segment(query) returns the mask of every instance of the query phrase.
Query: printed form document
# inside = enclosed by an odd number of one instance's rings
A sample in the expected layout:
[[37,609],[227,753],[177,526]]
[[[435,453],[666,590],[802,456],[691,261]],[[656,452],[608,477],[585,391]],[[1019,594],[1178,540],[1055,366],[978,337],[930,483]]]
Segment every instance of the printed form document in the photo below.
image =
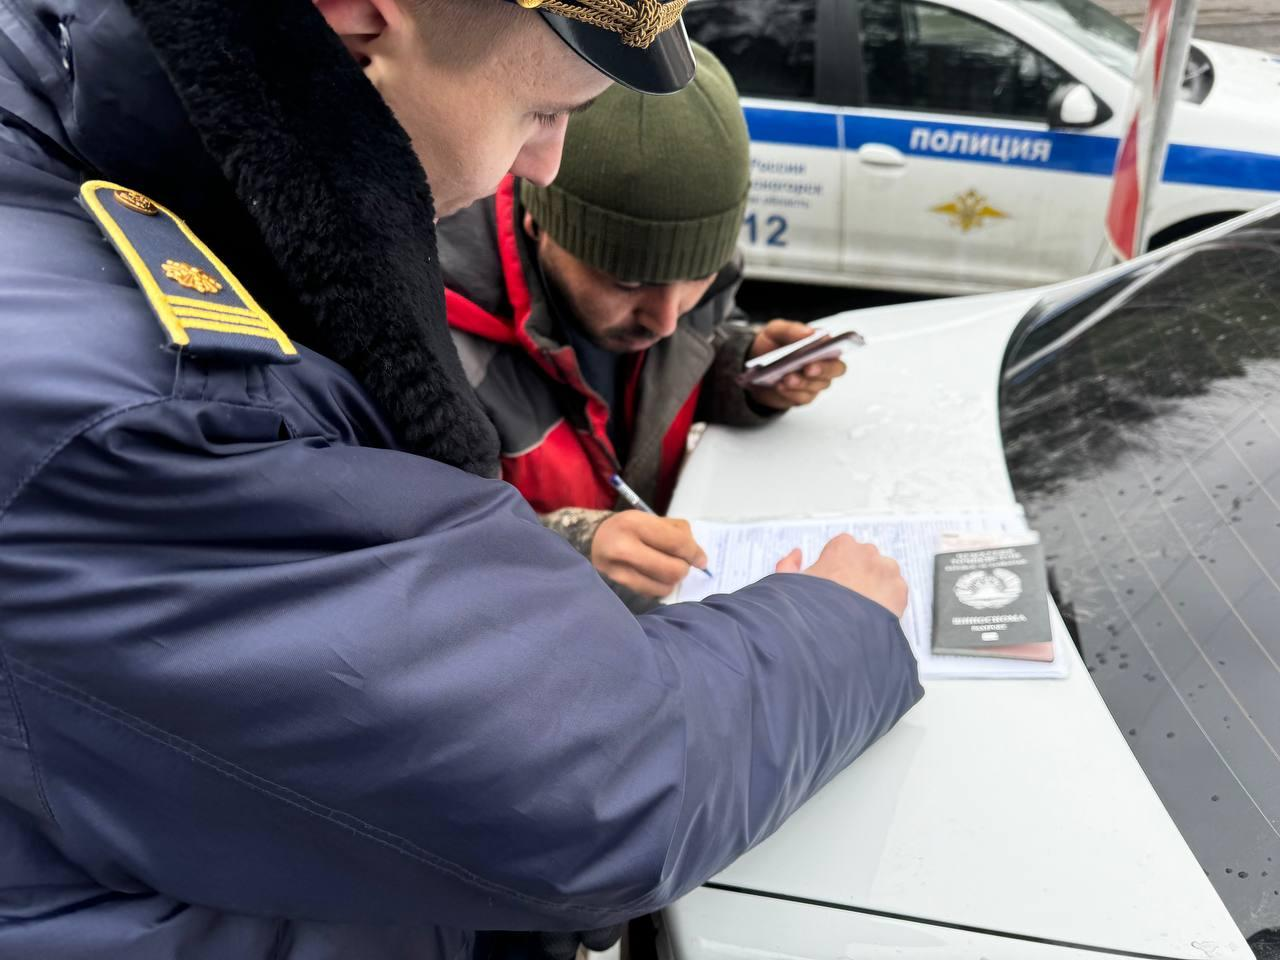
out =
[[1020,507],[986,511],[786,520],[745,523],[692,522],[693,535],[707,553],[712,577],[693,570],[677,590],[676,601],[697,601],[714,594],[733,592],[772,574],[778,561],[795,547],[802,548],[804,566],[812,565],[829,539],[846,532],[860,541],[872,543],[899,563],[909,587],[908,607],[902,619],[905,635],[914,648],[922,678],[1062,678],[1068,674],[1067,636],[1056,616],[1050,618],[1053,625],[1054,661],[1046,663],[990,658],[934,655],[931,648],[934,561],[943,533],[975,533],[1019,536],[1030,533]]

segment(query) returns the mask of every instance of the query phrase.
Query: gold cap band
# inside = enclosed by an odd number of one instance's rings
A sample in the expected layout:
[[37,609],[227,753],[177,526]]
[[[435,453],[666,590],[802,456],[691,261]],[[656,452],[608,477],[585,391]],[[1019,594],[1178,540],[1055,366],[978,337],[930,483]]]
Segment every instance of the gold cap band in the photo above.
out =
[[646,49],[663,33],[678,22],[689,0],[635,0],[635,4],[622,0],[531,0],[515,0],[519,5],[527,9],[539,9],[601,29],[621,35],[622,42],[627,46]]

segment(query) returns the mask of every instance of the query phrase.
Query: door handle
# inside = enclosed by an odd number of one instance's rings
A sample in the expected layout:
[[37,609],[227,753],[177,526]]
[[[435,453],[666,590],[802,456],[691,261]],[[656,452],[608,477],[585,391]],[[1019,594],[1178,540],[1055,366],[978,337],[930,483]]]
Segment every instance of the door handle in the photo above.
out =
[[906,157],[901,151],[885,144],[875,143],[868,143],[859,148],[858,155],[860,162],[869,166],[884,168],[899,168],[906,166]]

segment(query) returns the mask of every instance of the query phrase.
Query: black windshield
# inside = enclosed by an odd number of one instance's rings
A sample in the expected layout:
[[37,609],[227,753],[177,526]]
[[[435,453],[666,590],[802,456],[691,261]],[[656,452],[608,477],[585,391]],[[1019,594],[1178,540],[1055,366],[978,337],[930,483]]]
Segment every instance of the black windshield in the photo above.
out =
[[[1017,495],[1046,542],[1054,591],[1094,680],[1144,770],[1238,924],[1256,943],[1280,924],[1280,215],[1253,224],[1144,274],[1126,276],[1072,304],[1029,316],[1011,341],[1000,395],[1006,456]],[[1099,783],[1099,816],[1105,816],[1106,787]]]

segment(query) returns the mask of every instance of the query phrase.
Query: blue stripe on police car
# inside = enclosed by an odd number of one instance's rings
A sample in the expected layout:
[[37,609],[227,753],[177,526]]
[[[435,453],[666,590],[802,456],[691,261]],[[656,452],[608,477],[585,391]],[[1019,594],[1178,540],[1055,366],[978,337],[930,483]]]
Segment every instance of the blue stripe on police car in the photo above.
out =
[[[815,148],[857,150],[869,143],[885,144],[910,155],[953,161],[1019,166],[1097,176],[1111,176],[1118,142],[1115,138],[1063,131],[1040,131],[988,125],[913,120],[882,116],[750,107],[744,108],[752,141]],[[1163,180],[1172,183],[1273,191],[1280,190],[1280,156],[1173,143],[1170,148]]]

